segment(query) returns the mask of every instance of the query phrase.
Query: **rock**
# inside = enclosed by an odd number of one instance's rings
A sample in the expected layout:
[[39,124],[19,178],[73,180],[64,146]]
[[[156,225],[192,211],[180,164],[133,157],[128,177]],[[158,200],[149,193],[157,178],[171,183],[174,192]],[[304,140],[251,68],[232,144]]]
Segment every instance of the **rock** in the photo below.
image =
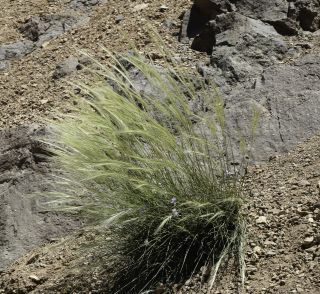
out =
[[115,17],[115,22],[118,24],[122,21],[124,20],[124,16],[123,15],[119,15]]
[[145,3],[141,4],[139,4],[135,6],[134,5],[133,12],[136,12],[146,9],[149,5]]
[[[208,26],[207,21],[195,6],[194,5],[191,9],[186,12],[183,16],[181,28],[179,37],[179,41],[183,43],[188,44],[190,39],[196,37],[204,31]],[[212,42],[212,37],[211,35],[209,42]]]
[[214,45],[215,45],[215,32],[213,28],[210,24],[208,24],[205,29],[203,29],[201,33],[195,37],[192,43],[191,48],[194,50],[201,52],[205,52],[208,54],[212,54]]
[[287,18],[287,19],[278,20],[274,21],[269,21],[268,23],[272,25],[278,33],[284,36],[291,36],[298,35],[299,31],[299,27],[297,22],[291,19]]
[[9,61],[0,61],[0,71],[4,71],[10,67],[10,65]]
[[301,180],[300,182],[299,180],[298,186],[300,187],[304,187],[311,186],[310,182],[306,180]]
[[234,6],[231,5],[229,1],[223,0],[195,0],[194,2],[194,6],[200,11],[202,15],[206,17],[208,20],[213,19],[218,15],[225,12],[230,12],[233,8],[234,10]]
[[80,66],[78,58],[71,56],[57,66],[55,72],[54,70],[53,77],[54,79],[58,79],[66,76],[79,69],[80,69],[79,64]]
[[165,5],[161,5],[159,9],[160,12],[164,12],[169,9],[169,7]]
[[175,20],[169,19],[165,19],[162,24],[165,28],[170,29],[177,27],[177,22]]
[[275,256],[277,253],[275,251],[271,250],[270,250],[266,252],[266,255],[269,257]]
[[288,6],[288,2],[285,0],[240,0],[236,2],[237,11],[245,16],[263,20],[264,21],[275,21],[285,19],[287,18]]
[[80,55],[80,57],[78,59],[79,64],[85,66],[91,65],[93,62],[93,61],[89,56],[85,55]]
[[1,270],[28,251],[42,244],[50,237],[58,237],[71,231],[80,226],[80,222],[65,214],[53,213],[47,212],[39,213],[41,205],[47,201],[45,195],[38,201],[28,196],[34,193],[48,191],[48,186],[46,177],[49,177],[50,167],[47,158],[48,154],[44,147],[37,139],[45,134],[44,128],[34,125],[30,125],[0,131],[0,227],[0,268]]
[[267,241],[264,242],[264,245],[267,246],[276,246],[276,243],[272,241],[267,240]]
[[320,15],[319,2],[316,0],[299,0],[295,2],[295,11],[294,15],[299,23],[302,29],[306,31],[310,31],[313,32],[319,29],[320,27]]
[[286,283],[286,281],[284,280],[280,280],[279,284],[280,286],[284,286]]
[[4,61],[16,58],[20,58],[31,52],[35,49],[35,46],[32,41],[24,40],[26,41],[19,41],[15,43],[0,45],[0,61]]
[[75,9],[90,9],[95,6],[99,4],[105,3],[107,1],[105,0],[73,0],[69,2],[70,7],[71,7]]
[[72,28],[77,27],[84,24],[88,22],[88,17],[84,16],[76,17],[69,15],[42,15],[32,17],[26,20],[24,24],[20,26],[19,30],[23,35],[27,39],[31,41],[36,43],[35,46],[39,47],[45,42],[64,33]]
[[302,246],[303,249],[306,249],[312,247],[314,243],[314,237],[312,236],[310,237],[305,238],[301,246]]
[[259,224],[266,224],[267,223],[267,219],[266,216],[260,216],[257,220],[256,218],[256,223]]
[[253,249],[254,254],[259,255],[262,253],[262,248],[259,246],[255,246]]
[[40,283],[41,281],[41,280],[38,276],[34,275],[30,275],[29,278],[30,280],[36,283]]
[[[318,114],[320,110],[320,85],[314,74],[320,71],[320,57],[313,55],[306,55],[298,60],[293,64],[278,64],[270,65],[264,69],[264,65],[248,67],[246,71],[237,68],[234,59],[227,57],[235,49],[226,47],[224,51],[219,51],[220,61],[217,55],[218,49],[212,54],[216,56],[214,63],[218,62],[219,71],[215,71],[214,80],[219,75],[230,83],[239,85],[231,88],[229,92],[224,93],[226,107],[225,112],[231,137],[237,138],[236,130],[241,129],[242,134],[249,134],[252,128],[250,119],[246,121],[238,118],[252,118],[252,110],[256,109],[259,113],[259,122],[256,130],[254,148],[250,152],[253,161],[261,161],[268,155],[285,152],[297,144],[319,132],[320,128],[320,118]],[[249,81],[256,75],[260,75],[261,82],[259,88],[250,88]],[[238,59],[244,58],[242,54],[238,53]],[[245,57],[246,62],[252,60]]]

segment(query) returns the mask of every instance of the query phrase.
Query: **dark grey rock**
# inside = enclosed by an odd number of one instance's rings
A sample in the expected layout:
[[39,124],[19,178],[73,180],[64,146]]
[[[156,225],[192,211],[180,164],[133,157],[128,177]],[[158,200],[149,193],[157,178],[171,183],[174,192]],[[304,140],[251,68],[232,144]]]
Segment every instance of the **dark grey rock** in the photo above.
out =
[[278,21],[287,18],[288,8],[289,4],[287,3],[290,1],[282,0],[238,0],[236,2],[237,12],[251,18],[260,19],[264,21]]
[[34,43],[30,41],[26,40],[25,41],[21,41],[14,43],[1,45],[0,48],[0,61],[9,60],[15,58],[20,58],[34,50]]
[[286,44],[281,37],[272,26],[261,21],[243,16],[237,13],[229,13],[218,18],[215,22],[215,28],[216,32],[215,39],[215,46],[213,49],[211,57],[211,64],[215,67],[221,70],[218,74],[222,74],[226,78],[226,82],[231,84],[239,82],[243,83],[260,74],[263,70],[265,66],[269,66],[278,61],[283,59],[288,49]]
[[318,30],[320,27],[320,5],[319,1],[315,0],[301,0],[295,2],[297,19],[298,20],[302,29],[308,31],[313,31],[311,32]]
[[[231,12],[238,12],[238,14],[251,19],[259,20],[265,23],[272,25],[279,34],[285,36],[290,36],[297,35],[301,29],[305,31],[309,31],[314,32],[320,28],[320,4],[318,0],[299,0],[295,1],[279,0],[239,0],[235,1],[223,0],[195,0],[191,10],[186,13],[183,21],[180,39],[183,43],[188,43],[188,39],[196,38],[195,43],[192,47],[193,49],[205,52],[212,52],[208,48],[202,49],[208,44],[214,43],[214,34],[209,33],[208,26],[209,22],[214,21],[219,25],[221,18],[225,17]],[[239,18],[234,20],[234,25],[237,26]]]
[[20,58],[30,53],[34,50],[39,47],[45,42],[62,34],[72,28],[78,26],[85,24],[88,20],[88,17],[84,16],[79,17],[75,17],[67,15],[48,15],[44,16],[39,16],[33,17],[27,20],[19,29],[19,30],[25,38],[25,40],[19,41],[12,43],[0,45],[0,59],[2,71],[7,64],[8,66],[8,62],[2,62],[12,59],[16,58]]
[[73,217],[60,213],[44,212],[40,210],[40,202],[46,202],[47,197],[34,198],[35,191],[45,194],[49,187],[46,180],[50,173],[50,165],[47,160],[47,153],[37,138],[44,135],[44,129],[36,125],[19,127],[15,129],[9,129],[0,132],[0,270],[4,269],[10,263],[30,250],[42,244],[69,232],[80,226],[81,223]]
[[249,138],[252,125],[251,117],[253,109],[258,109],[260,112],[260,121],[255,138],[254,147],[251,154],[253,159],[257,161],[265,160],[269,156],[275,153],[285,152],[289,150],[299,143],[318,133],[320,129],[320,82],[320,57],[312,55],[307,55],[291,65],[287,64],[277,64],[266,68],[260,76],[253,83],[252,88],[247,88],[243,85],[233,88],[231,92],[226,96],[226,120],[229,125],[229,129],[235,143],[240,129]]
[[10,67],[10,63],[7,61],[0,61],[0,71],[3,71],[9,68]]
[[58,65],[57,66],[53,74],[53,78],[56,79],[58,79],[66,76],[81,68],[78,58],[74,57],[75,56],[71,56]]
[[165,19],[162,24],[164,27],[168,29],[172,29],[178,27],[177,22],[175,20],[171,19]]
[[99,4],[105,3],[107,1],[105,0],[71,0],[69,6],[75,9],[89,9]]
[[41,45],[45,42],[64,33],[70,29],[77,26],[81,25],[87,22],[88,18],[85,16],[77,17],[69,15],[44,15],[32,17],[25,22],[19,29],[23,36],[28,39],[36,43],[37,47]]
[[203,15],[198,8],[194,5],[190,10],[186,11],[184,15],[183,16],[179,40],[182,43],[188,44],[190,39],[190,38],[194,38],[200,34],[203,30],[207,28],[207,23],[209,19],[207,17],[203,17]]
[[203,16],[207,17],[209,19],[213,19],[219,14],[233,11],[237,8],[234,7],[236,6],[231,3],[233,1],[223,0],[195,0],[194,2],[194,6],[199,9]]
[[205,27],[201,32],[201,33],[196,36],[192,42],[191,47],[194,50],[201,52],[205,52],[210,55],[213,51],[213,47],[214,47],[216,41],[215,36],[215,31],[213,27],[212,27],[209,22]]
[[123,15],[119,15],[115,17],[115,21],[117,24],[124,20],[124,16]]

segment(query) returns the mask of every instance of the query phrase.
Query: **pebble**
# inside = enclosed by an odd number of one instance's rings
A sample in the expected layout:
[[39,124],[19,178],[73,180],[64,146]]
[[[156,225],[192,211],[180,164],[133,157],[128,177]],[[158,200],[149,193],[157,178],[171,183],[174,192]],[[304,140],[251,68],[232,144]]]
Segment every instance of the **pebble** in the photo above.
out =
[[159,9],[160,12],[164,12],[169,9],[168,8],[168,7],[164,5],[161,5]]
[[310,186],[311,185],[309,181],[305,180],[302,180],[298,182],[298,186],[303,187]]
[[30,275],[29,278],[30,280],[36,283],[39,283],[41,279],[37,276],[35,275]]
[[266,216],[260,216],[257,220],[256,218],[256,223],[259,224],[266,224],[267,223],[267,219]]
[[270,251],[267,251],[266,255],[270,257],[273,256],[277,255],[276,254],[276,252],[272,250],[268,250]]
[[134,5],[133,12],[137,12],[142,10],[148,7],[148,4],[142,3],[144,4],[139,4],[135,6]]
[[308,237],[304,239],[302,246],[302,248],[306,249],[311,247],[314,241],[314,237],[310,236],[312,237]]
[[124,16],[120,15],[119,15],[115,17],[115,21],[117,25],[118,24],[122,21],[124,20]]
[[253,251],[254,253],[259,255],[260,253],[261,255],[262,249],[260,246],[255,246],[253,249]]

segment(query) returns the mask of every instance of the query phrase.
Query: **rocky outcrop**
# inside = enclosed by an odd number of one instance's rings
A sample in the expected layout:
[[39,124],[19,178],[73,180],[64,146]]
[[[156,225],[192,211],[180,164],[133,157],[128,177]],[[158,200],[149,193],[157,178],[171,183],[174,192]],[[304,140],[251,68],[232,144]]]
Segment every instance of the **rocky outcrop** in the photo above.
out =
[[[80,226],[81,222],[65,214],[49,212],[45,212],[40,209],[40,204],[46,202],[45,193],[49,190],[47,178],[51,171],[49,164],[46,159],[47,155],[41,144],[36,139],[44,135],[44,129],[38,126],[33,125],[28,127],[20,127],[0,132],[0,271],[4,269],[7,265],[33,248],[38,246],[45,242],[51,241],[71,231]],[[39,191],[41,195],[35,196]]]
[[[210,55],[210,66],[198,64],[198,71],[207,78],[214,81],[220,89],[225,101],[225,109],[231,135],[235,143],[239,139],[239,129],[245,137],[249,136],[252,123],[250,119],[253,109],[258,109],[260,113],[260,123],[257,129],[255,145],[252,155],[253,159],[259,161],[264,160],[276,152],[283,152],[289,150],[296,144],[319,132],[320,94],[319,81],[320,59],[317,54],[308,54],[308,49],[312,48],[312,42],[316,42],[316,36],[312,36],[310,32],[320,29],[318,17],[320,10],[318,1],[311,1],[262,0],[258,1],[244,0],[233,1],[221,0],[195,0],[190,12],[186,14],[182,27],[180,39],[185,43],[190,42],[190,46],[195,50],[206,52]],[[298,38],[288,36],[304,33],[309,30],[309,42],[303,43],[297,43]]]
[[320,5],[318,0],[300,0],[296,1],[282,0],[237,0],[233,1],[225,0],[195,0],[194,5],[203,15],[209,19],[213,19],[219,15],[225,13],[235,11],[245,16],[252,18],[259,19],[265,22],[273,24],[275,28],[279,30],[280,33],[291,35],[297,33],[298,29],[309,31],[317,31],[320,27],[319,17],[320,11]]
[[319,103],[320,99],[320,85],[319,81],[320,63],[320,57],[312,55],[307,55],[292,64],[286,64],[274,65],[267,68],[255,79],[251,87],[241,86],[233,90],[226,97],[226,114],[230,131],[235,141],[239,135],[237,130],[241,129],[244,134],[249,134],[252,127],[250,119],[253,109],[257,109],[260,114],[260,122],[256,132],[252,158],[257,161],[261,161],[272,155],[289,151],[297,144],[304,141],[313,135],[318,133],[320,129],[320,107]]

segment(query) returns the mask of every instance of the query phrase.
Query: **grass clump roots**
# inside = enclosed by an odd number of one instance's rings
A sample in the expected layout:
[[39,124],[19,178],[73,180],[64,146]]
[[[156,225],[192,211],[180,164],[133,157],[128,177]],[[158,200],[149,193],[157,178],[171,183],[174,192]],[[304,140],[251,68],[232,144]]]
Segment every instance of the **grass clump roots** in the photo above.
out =
[[[178,282],[190,277],[204,265],[211,267],[210,284],[212,286],[219,268],[228,257],[235,256],[242,273],[243,267],[242,249],[244,237],[244,221],[241,211],[243,201],[241,196],[242,176],[230,164],[232,155],[225,126],[222,100],[213,87],[197,80],[183,69],[170,65],[165,71],[137,54],[116,57],[109,52],[110,65],[95,73],[101,78],[94,86],[80,85],[84,97],[78,97],[76,110],[54,124],[54,136],[51,142],[54,158],[67,176],[68,193],[62,193],[58,202],[66,204],[71,209],[74,199],[81,202],[79,208],[93,215],[104,225],[112,229],[119,245],[118,249],[126,261],[116,275],[116,281],[110,292],[115,293],[141,293],[155,287],[158,283]],[[143,82],[150,88],[144,92],[132,77],[138,74],[143,77]]]

